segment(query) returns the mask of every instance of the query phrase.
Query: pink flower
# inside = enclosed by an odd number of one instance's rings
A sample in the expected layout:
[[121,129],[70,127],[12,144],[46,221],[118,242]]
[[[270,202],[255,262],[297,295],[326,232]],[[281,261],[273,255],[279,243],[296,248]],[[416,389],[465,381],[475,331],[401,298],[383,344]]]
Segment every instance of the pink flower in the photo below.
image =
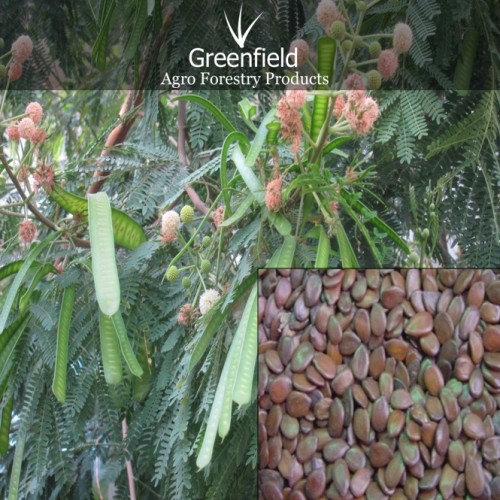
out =
[[281,208],[282,202],[282,179],[280,175],[278,175],[266,185],[265,203],[268,210],[275,212]]
[[34,185],[35,192],[38,193],[39,189],[43,188],[48,195],[51,192],[54,186],[54,178],[55,176],[53,168],[48,164],[41,164],[35,171],[33,175]]
[[398,67],[398,57],[395,51],[391,49],[386,49],[381,52],[378,58],[378,63],[377,67],[379,72],[384,80],[390,79],[395,73]]
[[33,221],[27,219],[22,222],[19,227],[18,232],[19,236],[21,240],[24,244],[28,244],[32,242],[36,238],[37,234],[37,229]]
[[161,228],[161,233],[163,234],[169,232],[176,232],[180,224],[180,217],[178,213],[172,210],[166,212],[162,215]]
[[41,128],[36,128],[33,133],[31,137],[31,143],[35,145],[41,144],[41,143],[45,142],[46,138],[46,132]]
[[25,112],[28,116],[28,117],[32,119],[35,124],[39,124],[41,122],[43,114],[43,109],[41,105],[37,102],[32,102],[27,105]]
[[323,27],[326,33],[330,33],[332,22],[339,20],[345,20],[334,1],[330,0],[321,0],[317,7],[316,12],[316,16],[320,25]]
[[20,182],[25,182],[28,178],[30,174],[30,172],[29,167],[25,164],[23,164],[19,170],[17,174],[17,176]]
[[330,202],[330,208],[333,214],[338,214],[339,209],[339,205],[338,201],[333,200],[331,201]]
[[359,91],[350,91],[348,94],[348,100],[344,112],[345,117],[353,131],[359,134],[366,134],[373,126],[379,115],[378,106],[375,100],[370,97],[365,96],[363,100],[360,100]]
[[179,311],[177,316],[177,320],[178,324],[185,326],[190,324],[193,318],[192,318],[194,310],[193,311],[193,306],[191,303],[187,303],[182,306],[181,307]]
[[12,55],[14,59],[21,63],[23,62],[31,56],[33,48],[33,44],[31,38],[26,35],[22,35],[15,40],[12,45]]
[[14,124],[6,128],[8,139],[11,140],[16,141],[20,139],[19,131],[17,125],[17,121],[16,124]]
[[18,127],[19,136],[22,138],[27,139],[31,139],[32,136],[35,130],[35,125],[32,119],[27,117],[25,117],[19,122]]
[[219,206],[212,212],[211,217],[214,223],[217,227],[220,227],[224,220],[225,211],[225,207],[221,205],[222,206]]
[[348,183],[352,183],[356,181],[357,179],[357,174],[351,166],[349,166],[346,171],[345,178],[346,182]]
[[340,117],[343,113],[346,105],[346,101],[343,95],[338,95],[335,101],[334,107],[334,111],[333,112],[336,119],[339,119]]
[[285,94],[280,99],[277,106],[277,115],[281,123],[281,135],[292,143],[292,151],[296,153],[300,146],[301,141],[302,125],[301,116],[298,110],[290,105]]
[[408,24],[400,22],[395,25],[393,37],[393,47],[396,52],[401,53],[405,53],[409,51],[411,47],[413,40],[413,35],[412,30]]
[[22,64],[18,62],[16,61],[18,60],[13,60],[9,65],[8,73],[8,77],[10,81],[15,81],[17,80],[21,77],[22,73]]
[[300,89],[288,89],[285,93],[286,99],[292,108],[300,108],[306,103],[307,99],[307,91]]
[[169,228],[169,230],[162,232],[161,241],[166,244],[170,244],[177,240],[177,230],[170,230]]
[[309,46],[305,40],[301,39],[296,39],[291,42],[289,50],[289,53],[296,53],[297,57],[296,64],[299,66],[305,63],[309,55],[310,49],[309,51]]
[[350,73],[352,74],[349,74],[344,82],[344,85],[347,90],[365,90],[366,88],[364,83],[363,78],[360,74],[354,73]]

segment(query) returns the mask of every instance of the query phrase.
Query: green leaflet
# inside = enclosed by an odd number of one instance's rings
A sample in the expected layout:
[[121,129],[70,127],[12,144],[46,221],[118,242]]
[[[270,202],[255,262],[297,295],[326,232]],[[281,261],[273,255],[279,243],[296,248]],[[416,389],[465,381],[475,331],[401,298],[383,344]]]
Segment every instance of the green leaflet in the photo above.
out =
[[477,50],[479,41],[479,34],[474,26],[469,26],[467,29],[462,42],[462,48],[460,56],[456,64],[454,79],[454,84],[459,95],[466,96],[468,92],[472,75]]
[[52,233],[30,250],[28,254],[11,285],[3,306],[0,316],[0,332],[4,330],[9,314],[19,289],[26,274],[39,254],[58,236],[57,232]]
[[262,121],[255,136],[253,140],[245,161],[247,167],[253,168],[259,155],[266,140],[267,135],[269,131],[268,126],[273,120],[275,116],[275,110],[273,109],[268,112]]
[[[12,357],[15,349],[29,321],[30,317],[28,312],[22,319],[21,323],[14,323],[17,327],[16,329],[12,328],[9,339],[3,348],[0,352],[0,384],[2,384],[8,374],[11,367]],[[6,334],[9,329],[3,333]]]
[[284,237],[283,243],[275,252],[271,258],[265,268],[290,268],[292,265],[296,247],[296,238],[290,235]]
[[211,315],[210,319],[201,336],[194,348],[191,357],[189,365],[189,371],[192,371],[194,368],[202,358],[212,338],[222,324],[230,310],[232,305],[244,295],[248,289],[252,286],[256,279],[256,273],[252,273],[249,277],[242,282],[235,290],[233,303],[229,305],[221,311],[216,314]]
[[5,455],[9,448],[9,437],[13,405],[14,401],[13,397],[10,397],[6,403],[4,407],[0,416],[0,455]]
[[[258,304],[257,285],[254,285],[243,314],[241,323],[244,323],[243,319],[245,318],[245,334],[241,354],[238,365],[238,372],[234,384],[233,395],[233,399],[237,404],[242,405],[250,403],[252,390],[253,378],[257,356],[258,321]],[[249,314],[245,316],[248,308]]]
[[214,115],[214,116],[228,132],[230,132],[238,130],[236,128],[218,107],[206,99],[200,96],[193,94],[182,94],[171,99],[172,103],[173,102],[180,100],[188,101],[193,102],[202,106]]
[[325,230],[322,225],[318,226],[319,231],[319,236],[316,257],[315,268],[327,268],[329,263],[329,259],[331,248],[330,244],[330,240]]
[[232,159],[243,180],[258,203],[262,205],[264,202],[265,196],[262,184],[248,164],[238,144],[233,150]]
[[34,276],[30,285],[28,289],[20,299],[19,306],[19,310],[21,313],[25,310],[29,303],[29,301],[34,290],[37,285],[43,277],[50,273],[57,273],[57,271],[53,265],[49,263],[47,263],[39,268]]
[[282,236],[287,236],[291,234],[292,228],[291,224],[281,212],[268,212],[268,216],[270,220],[275,227]]
[[110,203],[106,194],[102,192],[88,196],[89,223],[89,231],[91,247],[92,265],[92,272],[94,280],[96,295],[100,310],[108,316],[111,316],[119,310],[120,302],[120,285],[118,275],[113,237]]
[[74,303],[76,295],[76,290],[74,285],[69,285],[64,291],[60,310],[57,335],[56,357],[53,380],[52,386],[52,390],[55,396],[60,403],[64,403],[66,398],[67,367],[68,357],[69,336]]
[[19,260],[10,263],[0,268],[0,281],[18,272],[21,268],[24,262],[24,260]]
[[240,220],[245,216],[247,211],[252,205],[255,199],[251,192],[241,203],[231,217],[223,221],[221,225],[223,227],[227,227],[231,226]]
[[[117,209],[112,208],[112,220],[114,240],[115,244],[131,250],[137,248],[141,244],[147,240],[145,233],[141,226],[127,214]],[[86,221],[88,217],[88,211],[87,200],[66,191],[56,184],[50,194],[50,197],[59,205],[68,212],[72,214],[82,216]]]
[[127,334],[126,329],[121,313],[119,311],[111,317],[112,323],[121,348],[121,352],[131,373],[137,377],[141,377],[143,374],[143,370],[134,353]]
[[350,243],[344,228],[339,220],[339,224],[337,228],[335,233],[339,247],[339,251],[341,259],[341,263],[343,268],[358,268],[359,264],[353,249]]

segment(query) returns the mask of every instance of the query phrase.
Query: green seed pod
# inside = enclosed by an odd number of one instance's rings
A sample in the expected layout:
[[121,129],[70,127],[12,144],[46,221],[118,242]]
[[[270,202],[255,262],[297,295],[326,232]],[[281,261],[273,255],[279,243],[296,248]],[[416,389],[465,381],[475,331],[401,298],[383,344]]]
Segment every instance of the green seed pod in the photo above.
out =
[[369,52],[371,57],[373,58],[377,58],[380,54],[382,49],[381,44],[377,41],[373,41],[369,46]]
[[382,81],[380,73],[376,70],[374,69],[366,73],[367,84],[367,88],[370,90],[376,90],[380,88],[381,87],[381,83]]
[[187,277],[183,277],[182,282],[182,284],[183,288],[187,289],[191,287],[191,282],[190,278],[186,276]]
[[210,260],[206,259],[205,259],[203,260],[202,260],[200,268],[203,274],[208,274],[211,268],[211,264]]
[[166,274],[166,279],[170,282],[174,282],[178,279],[179,275],[179,271],[177,267],[175,266],[171,266],[167,269]]
[[186,205],[181,209],[180,214],[180,220],[184,223],[189,223],[193,220],[194,216],[194,210],[192,206]]
[[353,45],[353,42],[350,40],[344,40],[341,45],[341,49],[343,54],[346,55],[349,53]]
[[429,207],[431,211],[435,210],[435,204],[433,203],[431,203]]
[[0,65],[0,79],[4,79],[7,74],[7,70],[5,65],[1,64]]
[[357,49],[361,48],[363,45],[363,40],[361,36],[357,35],[355,37],[354,35],[353,42],[354,48]]
[[209,246],[211,242],[211,238],[209,236],[205,236],[202,241],[202,246],[206,248],[207,247]]
[[430,234],[430,232],[428,228],[426,228],[422,230],[422,237],[424,238],[428,238]]
[[334,22],[333,23],[331,27],[331,33],[333,38],[340,41],[344,40],[346,34],[346,30],[345,23],[339,20]]

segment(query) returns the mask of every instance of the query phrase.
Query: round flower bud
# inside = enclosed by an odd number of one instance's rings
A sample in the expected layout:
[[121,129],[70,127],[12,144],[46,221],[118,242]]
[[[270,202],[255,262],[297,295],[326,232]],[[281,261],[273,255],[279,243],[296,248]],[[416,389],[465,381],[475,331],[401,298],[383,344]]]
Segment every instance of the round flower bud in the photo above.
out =
[[212,289],[208,289],[200,296],[199,307],[201,314],[204,315],[211,309],[212,309],[219,299],[220,295],[216,290]]
[[339,10],[335,2],[331,0],[321,0],[318,5],[316,11],[316,16],[319,23],[327,32],[329,30],[333,22],[341,18],[342,15]]
[[41,122],[43,114],[43,109],[41,105],[37,102],[30,102],[27,106],[25,110],[25,112],[28,116],[28,117],[32,119],[35,124],[39,124]]
[[372,58],[376,58],[379,56],[382,49],[381,45],[378,41],[374,41],[370,43],[369,47],[369,51],[370,55]]
[[421,232],[423,238],[428,238],[430,234],[430,232],[428,228],[426,228],[422,230],[422,234]]
[[0,79],[4,79],[7,74],[7,70],[5,65],[1,64],[0,65]]
[[30,118],[26,117],[21,120],[18,125],[18,129],[20,137],[26,139],[30,139],[32,136],[35,130],[35,126],[33,120]]
[[357,35],[353,37],[353,45],[355,49],[358,49],[362,47],[363,45],[363,40],[361,36]]
[[211,264],[210,260],[206,259],[203,259],[200,266],[202,274],[207,274],[209,273],[211,268]]
[[194,210],[192,206],[186,205],[181,210],[180,215],[180,219],[183,223],[187,223],[191,222],[194,218]]
[[22,35],[13,42],[12,47],[12,55],[14,59],[22,63],[31,56],[33,48],[33,43],[30,37],[26,35]]
[[395,25],[393,36],[393,48],[399,53],[405,53],[409,51],[411,47],[413,40],[413,35],[412,30],[408,24],[400,22]]
[[13,60],[9,65],[8,72],[8,78],[10,81],[14,81],[18,80],[22,75],[22,72],[23,68],[21,63],[17,62],[17,60]]
[[179,311],[177,316],[177,320],[180,325],[186,326],[190,324],[192,322],[193,318],[193,312],[194,312],[192,304],[189,303],[182,305]]
[[357,62],[354,60],[349,60],[348,63],[347,68],[348,66],[348,71],[351,72],[355,71],[357,67]]
[[202,246],[206,248],[207,247],[209,246],[211,242],[211,238],[208,236],[204,236],[202,240]]
[[408,258],[409,263],[414,264],[418,264],[418,263],[420,259],[419,255],[415,252],[411,252]]
[[333,23],[331,27],[331,33],[333,38],[340,41],[344,40],[346,34],[346,30],[345,23],[339,20],[334,22]]
[[166,279],[170,282],[174,282],[178,279],[179,275],[179,271],[177,267],[175,266],[171,266],[167,269],[166,274]]
[[374,69],[366,73],[367,88],[370,90],[376,90],[380,88],[381,86],[381,81],[382,81],[380,73],[376,70]]
[[161,232],[164,233],[170,232],[174,232],[178,229],[180,222],[180,218],[176,211],[171,210],[166,212],[162,215],[161,228]]
[[299,66],[304,64],[309,56],[309,46],[305,40],[301,39],[296,39],[291,42],[289,50],[289,53],[293,53],[296,54],[296,61],[293,61]]
[[19,131],[18,130],[17,125],[13,126],[11,126],[7,127],[6,131],[9,140],[16,141],[20,139]]
[[190,278],[186,276],[187,277],[183,277],[182,282],[182,284],[183,288],[187,289],[191,287],[191,282]]
[[27,244],[32,242],[36,238],[37,234],[37,228],[32,220],[27,219],[22,222],[19,227],[18,232],[19,236],[23,243]]
[[353,45],[353,42],[350,40],[344,40],[341,45],[341,49],[343,54],[346,55],[349,53]]
[[382,51],[378,57],[378,61],[377,68],[381,75],[384,80],[387,80],[393,77],[397,69],[399,64],[397,55],[395,51],[390,49]]

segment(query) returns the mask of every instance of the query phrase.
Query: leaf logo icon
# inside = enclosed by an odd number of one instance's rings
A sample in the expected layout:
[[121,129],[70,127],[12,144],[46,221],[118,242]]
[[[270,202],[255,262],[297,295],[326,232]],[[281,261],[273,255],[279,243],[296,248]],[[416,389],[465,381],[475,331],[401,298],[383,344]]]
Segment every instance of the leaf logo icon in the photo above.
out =
[[229,22],[227,15],[224,10],[225,18],[230,31],[233,38],[237,44],[240,48],[244,48],[245,43],[247,36],[248,38],[249,33],[257,21],[262,15],[262,13],[253,21],[244,34],[242,34],[241,22],[242,12],[242,6],[241,4],[240,9],[238,23],[238,34],[235,33]]

